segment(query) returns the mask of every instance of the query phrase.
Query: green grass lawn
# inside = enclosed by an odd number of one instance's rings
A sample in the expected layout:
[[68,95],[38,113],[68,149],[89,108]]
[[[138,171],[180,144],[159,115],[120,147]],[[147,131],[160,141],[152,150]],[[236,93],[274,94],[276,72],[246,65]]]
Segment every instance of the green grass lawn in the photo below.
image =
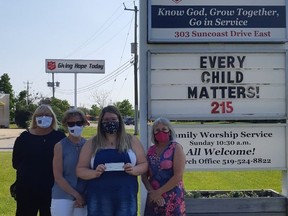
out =
[[[252,189],[272,189],[281,192],[281,171],[243,171],[209,172],[185,172],[184,177],[184,181],[186,190],[229,190]],[[9,189],[10,185],[14,182],[15,178],[15,171],[11,165],[11,152],[0,152],[0,161],[1,165],[0,174],[0,180],[1,184],[0,189],[0,216],[10,216],[15,215],[15,203],[14,199],[10,197]]]
[[[186,190],[223,190],[264,189],[272,189],[278,192],[281,192],[281,171],[242,171],[202,172],[199,171],[191,172],[186,171],[184,175],[184,182]],[[13,152],[0,152],[0,216],[11,216],[15,215],[15,209],[16,207],[14,199],[10,197],[9,186],[14,182],[15,178],[15,171],[12,167],[11,157]],[[96,133],[96,128],[92,127],[86,127],[84,132],[84,136],[88,138]],[[133,130],[130,130],[129,133],[133,133]]]

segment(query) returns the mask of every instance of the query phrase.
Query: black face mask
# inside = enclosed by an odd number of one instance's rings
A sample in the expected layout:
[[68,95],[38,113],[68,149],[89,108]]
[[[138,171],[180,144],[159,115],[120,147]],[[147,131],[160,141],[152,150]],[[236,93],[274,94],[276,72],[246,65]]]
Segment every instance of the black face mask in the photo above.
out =
[[102,131],[106,133],[113,134],[118,132],[119,128],[119,122],[117,121],[110,121],[108,122],[102,122]]

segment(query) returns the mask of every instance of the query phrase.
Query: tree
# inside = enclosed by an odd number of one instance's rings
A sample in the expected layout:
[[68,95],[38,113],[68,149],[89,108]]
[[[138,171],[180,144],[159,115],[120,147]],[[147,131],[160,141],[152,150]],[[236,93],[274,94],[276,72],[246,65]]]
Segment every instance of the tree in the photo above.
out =
[[15,106],[14,108],[15,102],[15,98],[13,90],[13,88],[10,82],[10,78],[7,73],[5,73],[1,76],[0,81],[0,93],[9,94],[9,100],[10,116],[10,120],[14,121],[13,120],[15,116]]
[[15,103],[15,122],[18,127],[23,128],[28,128],[29,124],[29,122],[31,119],[32,115],[37,107],[37,105],[32,103],[27,104],[27,100],[26,102],[27,96],[27,92],[28,91],[24,90],[20,92],[16,98]]
[[17,99],[15,117],[15,122],[17,126],[22,128],[26,128],[29,126],[29,122],[31,119],[32,115],[38,106],[42,104],[47,104],[51,106],[55,114],[56,114],[57,120],[60,123],[63,117],[64,112],[70,108],[70,106],[67,100],[62,100],[55,98],[42,98],[39,103],[40,104],[35,104],[31,103],[27,104],[26,101],[27,91],[21,91],[18,96]]
[[100,92],[96,91],[93,95],[94,96],[92,96],[97,106],[101,109],[102,109],[109,103],[107,103],[109,96],[109,92],[105,91]]
[[95,117],[95,118],[100,115],[101,110],[97,105],[93,105],[91,106],[90,115]]
[[18,127],[23,128],[27,128],[29,127],[31,118],[33,114],[37,107],[37,105],[36,104],[32,104],[26,105],[26,104],[23,106],[18,106],[16,110],[15,111],[15,122]]
[[18,96],[16,98],[15,102],[15,106],[16,110],[21,107],[25,106],[26,104],[27,92],[28,91],[24,90],[20,92],[19,92]]
[[39,105],[44,104],[49,104],[52,108],[54,112],[56,115],[58,122],[62,122],[61,121],[63,117],[64,112],[68,110],[70,107],[70,105],[67,100],[63,100],[55,98],[42,98],[44,99],[40,100]]
[[84,107],[76,107],[80,110],[86,115],[90,113],[90,110],[88,108]]
[[123,117],[129,116],[133,117],[134,116],[133,107],[131,103],[130,103],[128,99],[126,99],[121,102],[116,102],[114,105],[118,108],[120,112]]

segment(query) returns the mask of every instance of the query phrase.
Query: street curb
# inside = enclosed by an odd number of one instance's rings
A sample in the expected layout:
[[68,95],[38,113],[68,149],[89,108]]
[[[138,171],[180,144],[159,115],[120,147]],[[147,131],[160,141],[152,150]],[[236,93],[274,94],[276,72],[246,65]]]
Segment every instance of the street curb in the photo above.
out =
[[14,137],[3,137],[1,138],[0,136],[0,140],[9,139],[16,138]]

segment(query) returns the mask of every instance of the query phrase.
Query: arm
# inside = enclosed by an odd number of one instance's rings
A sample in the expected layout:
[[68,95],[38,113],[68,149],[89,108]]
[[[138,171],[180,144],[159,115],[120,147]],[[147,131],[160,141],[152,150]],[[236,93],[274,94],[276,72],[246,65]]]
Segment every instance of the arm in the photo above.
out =
[[54,149],[53,168],[53,172],[55,181],[59,186],[61,188],[67,193],[71,195],[75,198],[77,203],[81,206],[84,205],[84,200],[81,194],[80,194],[72,187],[71,186],[64,177],[63,174],[63,163],[62,150],[62,146],[60,142],[55,145]]
[[77,176],[83,179],[87,180],[95,178],[102,176],[101,175],[105,170],[105,168],[104,164],[101,164],[97,166],[95,170],[90,168],[90,162],[92,155],[92,139],[89,139],[82,148],[80,154],[78,162],[76,169]]
[[[147,191],[149,191],[154,190],[150,183],[149,178],[150,180],[150,172],[149,165],[148,163],[148,168],[147,172],[146,172],[141,175],[141,179]],[[146,152],[149,152],[149,148],[148,151]]]
[[22,153],[21,155],[22,151],[21,146],[23,146],[24,145],[22,137],[24,135],[22,134],[18,137],[17,137],[14,143],[12,157],[12,164],[13,168],[17,170],[20,164],[21,164],[22,158]]
[[141,175],[141,179],[147,191],[149,191],[153,190],[153,189],[149,181],[149,171],[147,171],[147,172]]
[[173,160],[173,167],[174,175],[170,178],[168,182],[158,189],[156,190],[149,191],[149,195],[150,195],[152,200],[159,200],[165,192],[169,191],[172,189],[182,180],[185,167],[185,159],[186,157],[183,150],[182,146],[179,144],[177,144],[176,147]]
[[147,172],[148,168],[148,162],[147,162],[145,154],[144,149],[140,141],[134,136],[133,135],[131,142],[132,148],[136,155],[136,164],[137,165],[133,166],[129,163],[125,164],[124,167],[125,172],[126,172],[131,175],[135,175],[136,176],[141,175],[146,172]]

